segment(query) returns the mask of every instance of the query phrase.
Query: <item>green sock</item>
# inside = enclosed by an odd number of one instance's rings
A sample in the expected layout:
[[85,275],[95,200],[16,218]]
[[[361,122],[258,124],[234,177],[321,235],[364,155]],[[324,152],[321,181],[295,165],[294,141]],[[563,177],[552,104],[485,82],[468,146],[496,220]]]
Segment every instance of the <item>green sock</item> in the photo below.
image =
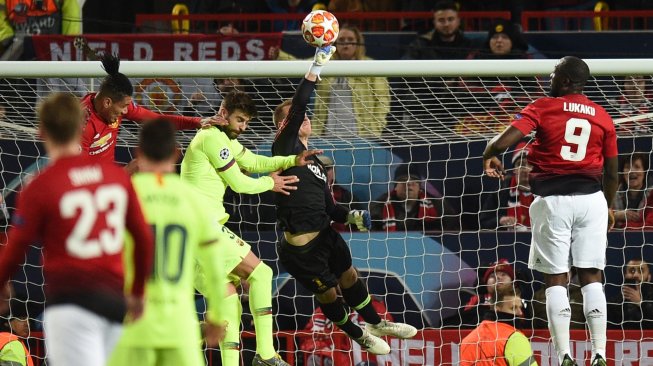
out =
[[250,285],[249,292],[249,302],[250,310],[253,316],[256,340],[256,352],[264,360],[274,357],[276,353],[273,340],[272,307],[272,279],[273,273],[271,268],[264,263],[260,263],[251,273],[247,280]]
[[242,310],[242,306],[238,294],[234,294],[225,298],[223,304],[223,310],[220,316],[221,320],[226,320],[228,324],[224,340],[220,344],[222,366],[240,366],[240,326]]

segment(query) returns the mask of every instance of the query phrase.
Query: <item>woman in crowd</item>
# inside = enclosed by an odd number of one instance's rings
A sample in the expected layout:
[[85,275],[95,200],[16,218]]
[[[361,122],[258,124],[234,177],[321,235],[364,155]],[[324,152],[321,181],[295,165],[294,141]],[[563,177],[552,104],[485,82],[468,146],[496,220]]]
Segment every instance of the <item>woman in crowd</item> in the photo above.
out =
[[[387,123],[386,116],[390,109],[390,92],[387,79],[383,77],[350,76],[348,77],[325,77],[317,84],[314,115],[311,119],[313,132],[316,135],[335,136],[345,138],[354,136],[367,137],[376,137],[380,136]],[[357,28],[348,26],[342,26],[336,44],[336,51],[332,58],[336,60],[370,60],[365,54],[365,45],[363,36]],[[291,60],[295,57],[277,48],[272,47],[269,55],[271,59],[286,60]]]

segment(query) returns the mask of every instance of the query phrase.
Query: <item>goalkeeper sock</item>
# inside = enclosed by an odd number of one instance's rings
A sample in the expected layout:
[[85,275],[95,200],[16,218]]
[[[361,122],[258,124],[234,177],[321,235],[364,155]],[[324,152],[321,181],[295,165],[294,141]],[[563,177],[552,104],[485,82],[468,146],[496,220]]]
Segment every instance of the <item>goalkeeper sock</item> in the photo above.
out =
[[583,300],[583,310],[589,330],[592,347],[592,358],[598,353],[605,359],[607,318],[606,320],[607,309],[606,298],[601,283],[596,282],[585,285],[581,289]]
[[247,280],[250,285],[249,307],[252,314],[255,328],[256,344],[256,351],[262,359],[266,360],[276,356],[273,340],[272,296],[272,283],[273,271],[269,266],[261,262],[251,273]]
[[360,339],[363,335],[363,330],[357,325],[350,320],[349,314],[341,300],[337,299],[335,302],[329,303],[320,303],[319,305],[324,315],[343,331],[352,339]]
[[361,279],[359,278],[352,287],[346,289],[341,287],[341,293],[346,303],[357,311],[368,324],[375,325],[380,323],[381,319],[375,308],[372,306],[371,298],[365,285]]
[[238,294],[234,294],[227,297],[223,300],[223,310],[220,315],[221,319],[227,321],[227,326],[224,340],[220,344],[222,366],[240,366],[240,323],[242,310],[242,306]]
[[566,353],[571,356],[570,347],[570,328],[571,310],[566,287],[561,286],[553,286],[546,289],[546,312],[548,319],[548,327],[561,364]]

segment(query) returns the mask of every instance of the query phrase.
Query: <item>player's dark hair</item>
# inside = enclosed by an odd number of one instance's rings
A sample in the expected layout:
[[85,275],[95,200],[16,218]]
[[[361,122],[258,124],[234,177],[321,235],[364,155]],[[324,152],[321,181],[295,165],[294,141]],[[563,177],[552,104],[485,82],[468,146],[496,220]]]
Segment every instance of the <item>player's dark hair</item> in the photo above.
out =
[[133,93],[133,87],[131,82],[127,76],[119,72],[120,60],[118,55],[113,55],[107,52],[105,52],[100,59],[103,68],[108,74],[103,80],[99,89],[99,95],[103,97],[108,97],[114,101],[118,101],[128,96],[131,97]]
[[83,113],[79,99],[71,93],[53,93],[40,103],[37,112],[40,127],[48,139],[57,144],[66,144],[72,142],[80,134],[82,129]]
[[232,113],[237,110],[240,110],[244,113],[251,118],[256,118],[258,114],[255,103],[252,99],[247,93],[238,90],[234,90],[224,95],[222,103],[222,107],[226,109],[228,113]]
[[176,134],[174,125],[167,119],[163,118],[158,118],[144,123],[139,135],[139,148],[141,153],[148,159],[154,162],[161,162],[170,158],[175,154],[177,145],[176,140]]
[[276,107],[274,111],[273,117],[274,123],[276,128],[278,128],[280,123],[288,116],[284,113],[284,107],[289,106],[292,104],[292,99],[288,99],[286,100],[285,100]]
[[433,10],[435,12],[447,10],[459,11],[459,9],[457,5],[454,1],[448,0],[443,0],[437,2],[434,7]]
[[557,72],[562,74],[564,76],[570,81],[572,87],[576,89],[582,90],[590,77],[590,70],[588,65],[581,59],[577,57],[573,56],[567,56],[563,58],[564,62],[558,67]]

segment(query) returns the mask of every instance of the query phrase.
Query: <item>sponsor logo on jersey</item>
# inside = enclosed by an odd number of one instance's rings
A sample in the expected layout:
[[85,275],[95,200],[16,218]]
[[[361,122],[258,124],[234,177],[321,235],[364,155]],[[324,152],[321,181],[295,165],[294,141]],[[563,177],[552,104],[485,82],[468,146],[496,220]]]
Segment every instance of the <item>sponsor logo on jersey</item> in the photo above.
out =
[[307,167],[316,177],[324,181],[325,183],[327,180],[326,175],[323,173],[320,167],[314,164],[308,164]]
[[[103,136],[98,139],[95,140],[90,146],[91,149],[95,148],[99,148],[103,147],[108,143],[112,136],[112,133],[108,133],[108,134]],[[97,134],[96,137],[94,138],[97,138]]]
[[515,121],[516,120],[518,120],[522,118],[523,117],[522,114],[518,113],[514,116]]
[[219,157],[223,160],[227,160],[230,156],[230,152],[228,148],[222,148],[219,153]]

